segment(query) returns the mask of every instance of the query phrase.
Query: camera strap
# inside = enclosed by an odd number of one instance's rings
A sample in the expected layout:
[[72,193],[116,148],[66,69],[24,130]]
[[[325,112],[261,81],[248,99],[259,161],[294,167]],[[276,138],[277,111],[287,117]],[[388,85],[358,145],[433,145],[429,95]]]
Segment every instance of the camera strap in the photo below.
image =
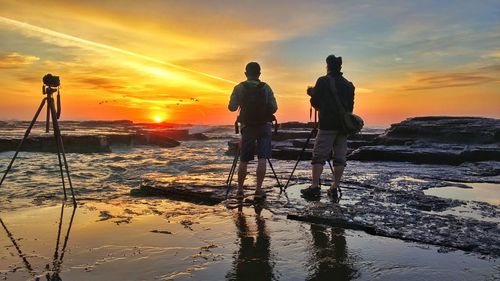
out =
[[61,115],[62,108],[61,105],[61,101],[59,88],[58,87],[57,96],[57,119],[59,119]]

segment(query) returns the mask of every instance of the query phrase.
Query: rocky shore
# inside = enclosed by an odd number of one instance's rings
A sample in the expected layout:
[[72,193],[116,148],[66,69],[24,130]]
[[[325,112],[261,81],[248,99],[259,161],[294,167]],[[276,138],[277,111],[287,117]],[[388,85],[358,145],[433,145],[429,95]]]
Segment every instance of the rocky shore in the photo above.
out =
[[[385,131],[368,130],[350,137],[348,143],[350,164],[355,168],[348,169],[343,181],[343,197],[339,203],[330,201],[324,193],[320,201],[311,202],[300,197],[299,189],[307,186],[309,175],[299,171],[293,181],[292,186],[285,193],[276,187],[268,189],[268,197],[264,207],[274,213],[286,215],[289,219],[329,225],[342,228],[365,231],[369,234],[440,246],[442,251],[458,249],[496,258],[500,257],[500,206],[484,202],[444,198],[425,194],[424,190],[449,186],[456,188],[472,188],[467,183],[486,182],[500,184],[500,120],[496,119],[469,117],[416,117],[393,125]],[[204,175],[200,181],[193,177],[166,178],[155,174],[144,177],[141,187],[131,193],[137,196],[158,196],[209,204],[224,204],[231,209],[239,204],[234,198],[234,186],[227,199],[223,180],[226,175]],[[282,130],[273,136],[273,158],[283,160],[296,160],[311,131],[311,124],[295,123],[283,124]],[[313,140],[306,147],[302,160],[310,159]],[[228,154],[234,155],[238,141],[229,141]],[[253,191],[249,190],[243,204],[251,205]],[[275,185],[274,178],[267,178],[267,186]],[[288,174],[281,173],[281,182],[286,181]]]
[[[489,176],[482,176],[474,172],[477,167],[464,166],[436,171],[429,167],[423,167],[421,171],[409,172],[405,174],[391,166],[381,165],[368,174],[369,170],[359,167],[362,172],[350,171],[343,182],[343,195],[339,203],[333,202],[328,198],[324,188],[321,200],[309,201],[300,197],[300,189],[308,186],[308,178],[298,177],[286,191],[282,192],[275,184],[274,178],[267,178],[264,185],[269,187],[265,190],[268,195],[266,201],[262,206],[275,214],[285,215],[288,219],[343,228],[363,231],[369,234],[443,247],[439,251],[463,250],[494,258],[500,258],[500,206],[484,202],[459,200],[439,197],[425,194],[425,189],[452,186],[459,188],[472,188],[467,185],[468,181],[484,181],[500,183],[500,172]],[[224,204],[229,208],[235,208],[240,205],[253,205],[253,189],[246,189],[246,197],[241,203],[234,199],[236,189],[234,185],[226,198],[227,189],[223,182],[224,175],[199,176],[205,180],[201,181],[196,177],[166,177],[156,174],[146,175],[140,187],[131,191],[131,196],[152,196],[211,205]],[[447,181],[448,177],[455,179],[454,183]]]
[[[457,165],[468,162],[495,161],[500,161],[500,119],[473,117],[420,117],[410,118],[399,123],[391,125],[385,132],[379,132],[368,130],[348,137],[348,159],[363,161],[390,161],[409,162],[427,164],[442,164]],[[290,124],[283,124],[283,129],[273,136],[273,158],[281,160],[294,160],[298,158],[312,129],[312,124],[294,122]],[[314,141],[314,133],[311,140],[307,146],[302,157],[303,160],[310,160],[312,156],[312,148]],[[231,140],[228,144],[228,154],[235,154],[237,142]]]
[[[66,153],[96,153],[111,152],[111,147],[122,145],[130,146],[139,145],[154,145],[166,148],[175,147],[181,145],[180,141],[197,140],[206,140],[209,138],[200,133],[190,134],[188,129],[170,129],[151,132],[143,131],[138,131],[134,133],[114,133],[86,135],[63,135],[63,141]],[[37,152],[57,152],[57,147],[55,139],[53,135],[48,134],[43,136],[37,136],[29,137],[23,144],[20,151]],[[0,152],[11,151],[15,151],[20,143],[21,138],[0,138]]]

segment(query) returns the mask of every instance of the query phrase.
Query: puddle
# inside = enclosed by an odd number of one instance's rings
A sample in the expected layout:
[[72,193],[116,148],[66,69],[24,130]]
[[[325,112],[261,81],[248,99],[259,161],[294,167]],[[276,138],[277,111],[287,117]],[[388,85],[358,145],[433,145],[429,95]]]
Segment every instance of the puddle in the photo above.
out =
[[466,183],[473,188],[466,188],[454,186],[450,186],[437,188],[431,188],[424,191],[425,195],[432,195],[445,198],[457,199],[467,201],[477,201],[486,202],[495,205],[500,205],[500,184],[488,183]]

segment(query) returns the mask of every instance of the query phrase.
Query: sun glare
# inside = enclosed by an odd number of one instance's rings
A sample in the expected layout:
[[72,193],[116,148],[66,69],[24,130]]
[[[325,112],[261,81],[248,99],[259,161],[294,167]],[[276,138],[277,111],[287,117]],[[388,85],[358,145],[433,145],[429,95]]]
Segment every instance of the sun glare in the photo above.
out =
[[161,123],[163,120],[162,116],[157,115],[157,116],[154,117],[154,121],[157,123]]

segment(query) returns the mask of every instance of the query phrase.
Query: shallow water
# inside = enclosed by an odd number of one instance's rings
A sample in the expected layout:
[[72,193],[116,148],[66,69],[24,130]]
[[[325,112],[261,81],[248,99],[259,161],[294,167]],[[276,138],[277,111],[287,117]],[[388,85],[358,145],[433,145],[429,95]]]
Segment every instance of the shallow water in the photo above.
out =
[[[263,210],[259,216],[253,208],[246,207],[240,212],[228,209],[221,205],[211,207],[154,198],[140,199],[128,197],[130,190],[139,186],[144,176],[192,179],[206,183],[224,183],[233,158],[225,155],[228,138],[233,136],[230,129],[220,128],[206,134],[218,138],[206,141],[185,141],[178,147],[165,149],[151,146],[112,147],[113,153],[93,154],[67,154],[74,186],[81,206],[77,209],[61,269],[62,280],[331,280],[332,276],[339,280],[495,280],[500,278],[500,262],[477,255],[415,243],[373,236],[357,231],[345,230],[287,220],[283,214],[273,214],[271,210]],[[0,229],[0,279],[23,280],[52,270],[62,195],[56,155],[49,153],[27,153],[23,152],[15,163],[13,169],[0,189],[0,216],[33,267],[33,274],[29,273],[4,229]],[[345,185],[357,188],[374,186],[400,190],[417,189],[440,196],[455,198],[459,186],[465,195],[456,199],[486,201],[496,205],[500,200],[500,185],[480,181],[500,182],[497,176],[488,177],[480,174],[483,164],[457,166],[419,165],[407,163],[368,163],[350,161],[344,179]],[[86,128],[73,124],[70,132],[122,132],[131,129],[126,126],[121,127]],[[295,161],[272,161],[281,181],[286,180]],[[305,161],[300,163],[291,183],[308,181],[310,164]],[[14,152],[0,153],[0,167],[6,167]],[[3,130],[2,135],[20,135],[23,127],[19,125],[17,130]],[[287,192],[292,197],[297,195],[299,186],[291,186]],[[254,166],[250,165],[249,186],[254,180]],[[458,177],[473,189],[463,189],[463,183],[456,183]],[[274,185],[274,178],[266,178],[266,186]],[[72,209],[65,209],[66,225]],[[463,210],[456,210],[456,214],[463,214]],[[196,128],[198,132],[208,128]],[[480,218],[481,214],[469,214]],[[330,175],[325,169],[325,178]],[[61,238],[66,235],[63,228]]]
[[[106,203],[106,207],[113,217],[126,210],[136,213],[128,223],[119,223],[119,217],[103,221],[98,210],[104,205],[89,203],[77,209],[61,265],[60,276],[63,280],[333,280],[427,280],[493,280],[500,277],[500,262],[465,254],[461,251],[441,252],[437,247],[408,243],[393,239],[376,237],[361,232],[295,222],[269,212],[246,208],[230,211],[220,206],[208,207],[176,202],[154,200],[145,204],[152,206],[165,213],[153,214],[141,211],[139,202],[121,202],[115,206]],[[2,214],[1,219],[18,242],[33,270],[32,274],[26,269],[11,242],[5,234],[0,235],[0,274],[8,280],[25,280],[29,277],[55,273],[45,268],[52,270],[61,206],[30,208]],[[73,207],[65,207],[59,251],[60,256]]]
[[454,186],[449,186],[436,189],[430,189],[425,191],[425,194],[448,198],[457,199],[468,201],[478,201],[487,202],[496,205],[500,205],[500,199],[498,195],[499,184],[487,183],[468,183],[469,188],[460,187]]

